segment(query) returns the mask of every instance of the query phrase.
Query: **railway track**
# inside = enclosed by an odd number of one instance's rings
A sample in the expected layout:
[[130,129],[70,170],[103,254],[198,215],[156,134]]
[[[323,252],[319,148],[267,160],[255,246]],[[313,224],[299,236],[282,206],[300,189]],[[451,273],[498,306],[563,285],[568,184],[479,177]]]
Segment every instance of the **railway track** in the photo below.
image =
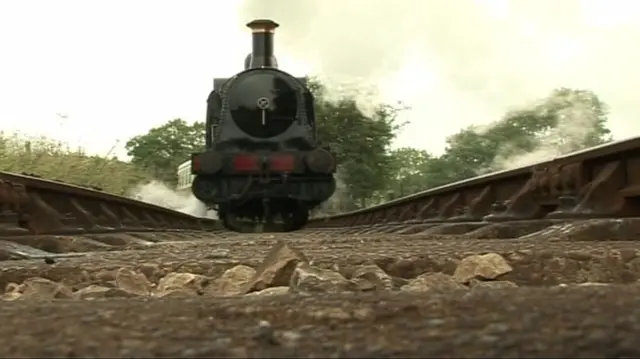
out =
[[640,217],[640,138],[631,138],[572,153],[529,166],[489,174],[449,184],[362,210],[312,220],[308,228],[332,230],[348,234],[372,234],[376,233],[397,234],[468,234],[481,238],[511,231],[531,233],[553,225],[559,230],[558,223],[603,219],[616,219],[618,239],[630,239],[638,231],[635,218]]
[[[69,254],[46,252],[61,252],[60,246],[57,242],[64,241],[61,236],[72,236],[76,242],[82,241],[86,245],[92,241],[94,245],[114,243],[124,245],[130,243],[144,243],[144,241],[135,241],[135,238],[155,239],[170,234],[171,238],[185,234],[207,233],[213,235],[220,232],[222,228],[216,220],[199,218],[151,204],[101,192],[99,189],[82,187],[61,182],[48,180],[31,175],[0,172],[0,204],[2,208],[0,215],[0,259],[36,258],[68,256]],[[115,239],[114,235],[119,236],[120,240]]]
[[0,356],[183,357],[551,357],[639,357],[636,343],[640,328],[640,247],[636,200],[639,186],[640,137],[563,156],[546,162],[450,184],[364,210],[313,220],[307,229],[293,233],[238,234],[220,231],[217,223],[97,191],[21,175],[0,174],[0,202],[4,207],[0,246],[0,287],[4,290],[0,322]]

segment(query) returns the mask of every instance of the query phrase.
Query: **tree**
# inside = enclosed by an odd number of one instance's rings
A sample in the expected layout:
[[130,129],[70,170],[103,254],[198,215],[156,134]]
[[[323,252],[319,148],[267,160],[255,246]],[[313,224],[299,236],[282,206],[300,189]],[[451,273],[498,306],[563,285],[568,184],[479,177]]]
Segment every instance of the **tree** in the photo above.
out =
[[310,87],[315,95],[317,133],[320,139],[331,146],[336,153],[339,170],[348,194],[354,208],[364,207],[374,194],[386,188],[392,179],[393,170],[389,147],[396,135],[396,131],[404,124],[398,124],[397,115],[402,109],[380,103],[372,114],[366,114],[358,108],[356,100],[350,97],[345,97],[335,100],[328,100],[327,93],[328,89],[316,81],[311,81]]
[[191,153],[204,150],[205,130],[203,122],[196,122],[189,126],[183,119],[174,119],[161,126],[150,129],[146,134],[133,137],[125,145],[128,155],[132,157],[131,162],[148,169],[158,179],[170,184],[177,184],[176,170],[179,164],[189,159]]
[[470,126],[448,137],[444,154],[437,157],[430,156],[426,152],[411,148],[398,149],[390,153],[395,175],[384,193],[387,198],[402,196],[497,170],[522,166],[541,161],[566,153],[606,142],[611,140],[610,131],[606,128],[607,114],[607,106],[591,91],[562,88],[552,91],[550,95],[531,106],[507,112],[502,119],[484,127]]
[[560,88],[552,91],[550,95],[533,105],[528,107],[510,111],[500,120],[482,129],[472,126],[462,130],[448,138],[445,153],[440,159],[447,166],[439,165],[441,178],[450,182],[501,169],[520,166],[545,160],[552,156],[556,156],[610,141],[610,130],[606,127],[607,115],[607,107],[593,92],[586,90]]
[[415,193],[425,189],[429,185],[428,166],[429,162],[434,158],[426,151],[408,147],[404,147],[391,151],[391,167],[393,175],[392,180],[389,186],[387,194],[388,198],[396,198]]
[[608,119],[608,106],[592,91],[586,90],[563,88],[558,88],[553,91],[542,104],[537,107],[538,117],[547,118],[549,124],[539,136],[541,144],[557,146],[563,152],[570,152],[604,143],[612,140],[609,129],[605,126]]
[[[311,80],[310,87],[316,98],[316,116],[317,132],[321,140],[330,145],[337,154],[337,160],[343,181],[354,208],[365,206],[373,194],[386,188],[392,176],[391,159],[389,152],[389,147],[401,125],[396,118],[401,109],[385,104],[379,104],[371,114],[366,114],[358,108],[356,100],[352,97],[328,96],[328,89],[319,82]],[[189,158],[189,154],[201,150],[204,146],[204,125],[200,121],[188,126],[183,120],[175,119],[159,127],[153,128],[146,134],[134,137],[125,146],[134,163],[148,168],[160,179],[169,183],[175,183],[176,179],[175,171],[178,165]]]

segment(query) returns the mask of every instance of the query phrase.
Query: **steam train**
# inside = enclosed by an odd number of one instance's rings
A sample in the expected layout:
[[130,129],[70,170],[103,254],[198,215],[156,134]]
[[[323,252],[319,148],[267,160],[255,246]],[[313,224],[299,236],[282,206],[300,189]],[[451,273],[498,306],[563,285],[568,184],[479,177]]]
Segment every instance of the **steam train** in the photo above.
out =
[[313,96],[308,87],[306,78],[297,78],[279,69],[274,54],[274,31],[280,25],[270,20],[254,20],[246,25],[252,30],[252,53],[246,57],[243,71],[229,78],[214,78],[212,91],[207,100],[205,151],[193,154],[178,170],[179,181],[183,187],[189,184],[195,197],[217,212],[218,216],[229,230],[244,231],[247,223],[254,225],[261,223],[282,231],[292,231],[300,229],[307,223],[310,211],[329,199],[335,191],[336,158],[329,146],[322,146],[317,138]]

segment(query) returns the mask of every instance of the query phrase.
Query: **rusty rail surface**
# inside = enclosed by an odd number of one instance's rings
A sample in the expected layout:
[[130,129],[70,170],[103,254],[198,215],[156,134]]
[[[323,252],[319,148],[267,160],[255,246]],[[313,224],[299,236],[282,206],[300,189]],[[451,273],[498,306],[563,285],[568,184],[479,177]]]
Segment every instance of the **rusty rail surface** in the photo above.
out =
[[[492,173],[453,183],[364,209],[332,216],[317,218],[310,221],[308,228],[362,228],[382,227],[386,228],[414,226],[422,224],[481,222],[485,223],[508,222],[545,219],[553,220],[640,217],[640,136],[625,140],[613,142],[558,157],[551,160],[524,167]],[[374,233],[369,229],[366,233]]]
[[47,180],[30,175],[24,175],[0,171],[0,236],[48,234],[101,233],[115,231],[156,231],[179,230],[214,230],[221,229],[218,221],[199,218],[158,206],[135,200],[105,193],[95,189],[86,188],[57,181]]

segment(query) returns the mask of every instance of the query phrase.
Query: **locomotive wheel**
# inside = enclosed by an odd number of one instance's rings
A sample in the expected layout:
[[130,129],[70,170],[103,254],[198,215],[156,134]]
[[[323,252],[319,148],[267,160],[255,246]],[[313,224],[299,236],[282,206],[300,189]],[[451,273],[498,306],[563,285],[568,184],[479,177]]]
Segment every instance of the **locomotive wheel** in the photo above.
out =
[[235,216],[225,212],[220,214],[220,218],[221,218],[223,222],[223,226],[228,230],[233,231],[238,231],[239,229],[237,223],[236,217]]
[[307,209],[300,208],[282,213],[283,227],[283,231],[288,232],[299,230],[307,224],[309,217],[309,213]]
[[227,212],[222,215],[221,216],[223,222],[223,226],[227,229],[231,231],[244,233],[245,232],[250,232],[238,219],[236,215],[232,213]]

